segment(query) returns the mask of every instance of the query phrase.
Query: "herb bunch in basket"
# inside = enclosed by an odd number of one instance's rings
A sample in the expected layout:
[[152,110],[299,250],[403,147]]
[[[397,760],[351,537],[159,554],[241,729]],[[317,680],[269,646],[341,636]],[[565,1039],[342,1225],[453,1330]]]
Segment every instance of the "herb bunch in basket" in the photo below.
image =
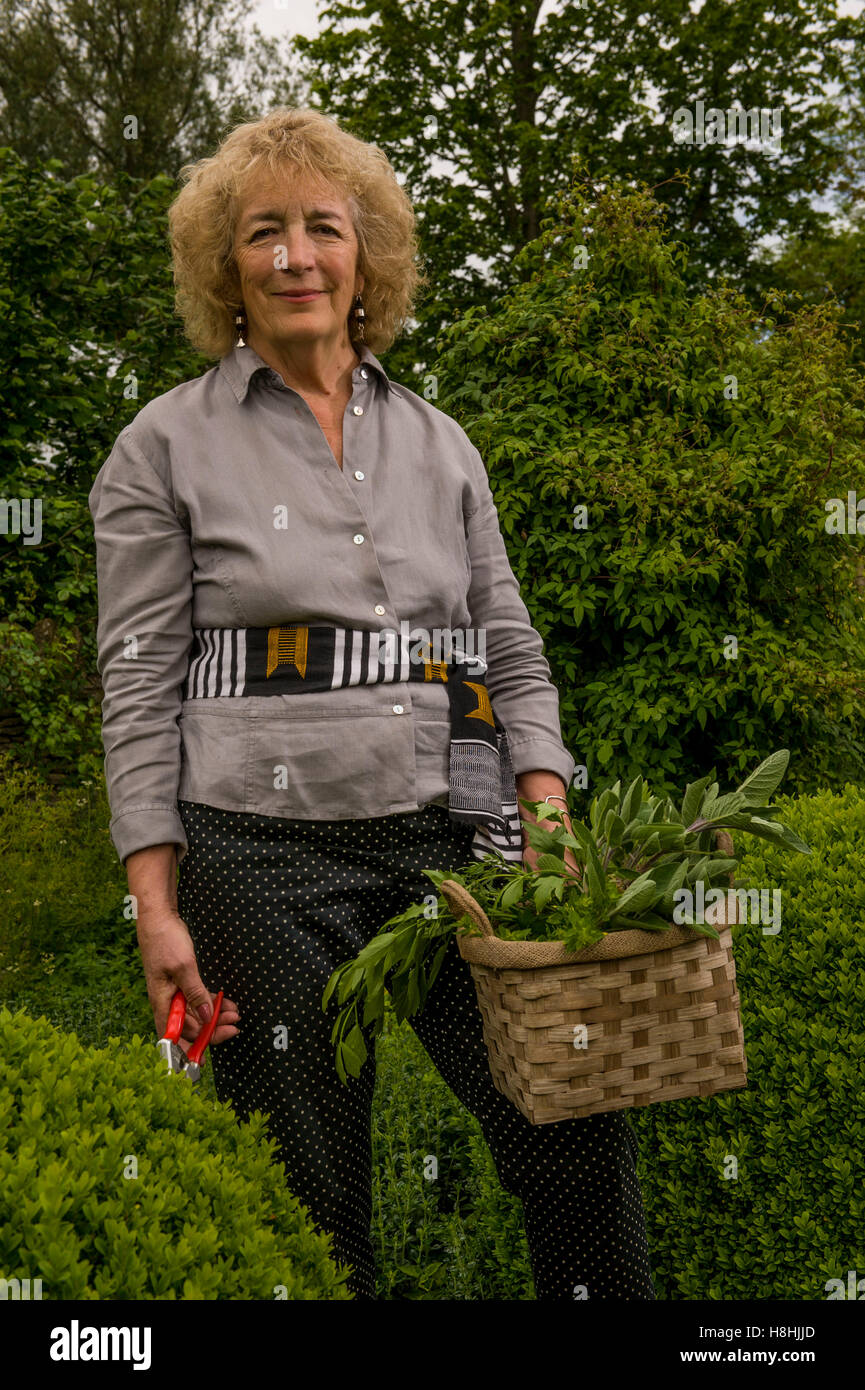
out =
[[[810,847],[778,819],[779,812],[769,804],[789,762],[789,750],[778,750],[757,767],[735,791],[722,796],[713,772],[688,786],[680,803],[652,794],[640,775],[625,790],[619,781],[592,799],[587,825],[573,819],[571,833],[564,827],[562,811],[542,802],[523,802],[537,817],[560,822],[550,828],[524,822],[529,847],[539,852],[536,867],[531,870],[492,854],[457,871],[423,870],[438,890],[445,879],[463,885],[485,911],[500,939],[562,940],[567,951],[577,952],[610,932],[634,929],[662,932],[670,929],[674,912],[695,931],[719,939],[713,925],[696,919],[688,904],[698,882],[708,888],[728,882],[738,863],[728,831],[746,831],[794,852],[810,853]],[[453,931],[480,934],[467,915],[457,919],[440,891],[436,903],[415,903],[386,922],[358,956],[335,969],[322,996],[324,1009],[335,992],[340,1008],[332,1033],[340,1079],[358,1075],[367,1055],[365,1028],[377,1035],[383,1026],[386,983],[397,1018],[404,1019],[420,1010],[437,975]],[[564,858],[570,849],[581,873],[576,880]]]

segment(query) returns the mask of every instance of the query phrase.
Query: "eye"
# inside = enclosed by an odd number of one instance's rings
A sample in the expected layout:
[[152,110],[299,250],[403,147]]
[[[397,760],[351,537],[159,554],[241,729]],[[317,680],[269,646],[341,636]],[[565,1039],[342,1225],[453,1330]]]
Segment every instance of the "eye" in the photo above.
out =
[[268,235],[272,233],[275,229],[270,227],[262,227],[255,231],[249,239],[253,241],[263,234]]
[[316,231],[327,231],[337,236],[341,235],[337,229],[329,224],[318,224],[312,229]]

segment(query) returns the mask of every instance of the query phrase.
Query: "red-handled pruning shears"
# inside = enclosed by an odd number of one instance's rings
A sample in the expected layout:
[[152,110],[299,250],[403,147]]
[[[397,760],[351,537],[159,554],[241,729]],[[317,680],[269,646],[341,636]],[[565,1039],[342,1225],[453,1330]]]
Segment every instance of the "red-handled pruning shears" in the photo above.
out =
[[157,1047],[167,1064],[170,1072],[183,1073],[196,1085],[200,1079],[202,1058],[217,1025],[223,999],[223,991],[218,993],[214,1002],[212,1016],[209,1022],[204,1026],[187,1053],[178,1044],[186,1020],[187,1005],[184,993],[178,988],[173,997],[164,1036],[157,1042]]

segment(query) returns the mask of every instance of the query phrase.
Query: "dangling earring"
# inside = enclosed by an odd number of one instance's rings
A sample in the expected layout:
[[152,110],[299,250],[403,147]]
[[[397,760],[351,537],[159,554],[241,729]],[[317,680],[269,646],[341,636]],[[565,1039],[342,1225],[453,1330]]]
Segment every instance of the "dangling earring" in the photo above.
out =
[[247,346],[243,335],[246,327],[246,319],[245,314],[241,311],[236,314],[235,319],[235,323],[237,331],[236,347],[243,347]]
[[360,293],[355,296],[352,312],[352,316],[356,331],[356,337],[361,342],[365,342],[365,313],[362,300]]

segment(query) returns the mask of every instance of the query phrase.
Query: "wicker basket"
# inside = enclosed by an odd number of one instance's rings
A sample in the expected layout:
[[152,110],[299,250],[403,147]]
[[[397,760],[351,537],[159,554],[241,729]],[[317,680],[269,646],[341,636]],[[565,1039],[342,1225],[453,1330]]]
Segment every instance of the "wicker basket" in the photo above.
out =
[[[560,941],[507,941],[497,937],[481,906],[461,885],[448,879],[440,887],[455,916],[469,915],[484,933],[482,939],[457,932],[460,955],[469,962],[476,987],[494,1084],[535,1125],[607,1111],[746,1088],[747,1065],[732,946],[731,923],[737,920],[735,904],[728,920],[726,899],[706,911],[706,919],[720,931],[718,942],[686,926],[673,925],[666,933],[635,930],[615,931],[576,954],[566,952]],[[577,1047],[576,1025],[586,1024],[586,1047]]]

